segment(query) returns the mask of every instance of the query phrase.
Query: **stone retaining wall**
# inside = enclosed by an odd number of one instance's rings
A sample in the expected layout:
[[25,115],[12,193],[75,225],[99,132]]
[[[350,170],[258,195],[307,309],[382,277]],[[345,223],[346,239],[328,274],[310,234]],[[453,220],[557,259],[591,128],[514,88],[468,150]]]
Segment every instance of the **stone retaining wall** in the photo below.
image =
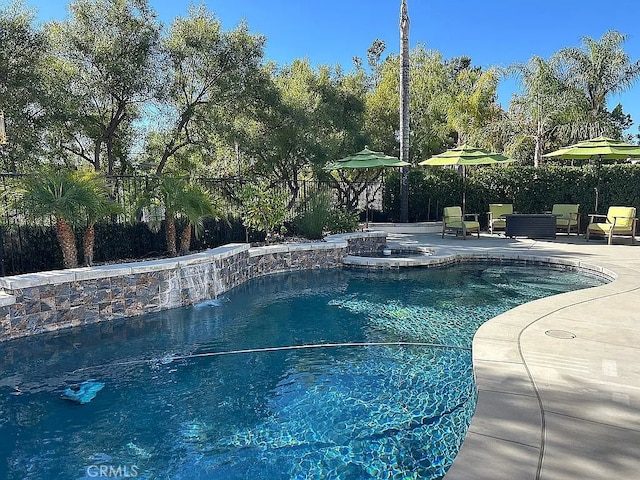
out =
[[328,237],[325,242],[280,245],[252,248],[246,244],[232,244],[192,255],[171,259],[53,271],[0,278],[0,341],[76,326],[145,314],[189,305],[213,298],[253,278],[274,273],[296,270],[341,267],[343,258],[348,254],[370,253],[381,249],[386,243],[386,232],[363,232]]
[[[254,278],[285,271],[341,267],[354,256],[376,252],[386,246],[386,232],[363,232],[328,237],[325,242],[280,245],[252,248],[246,244],[231,244],[204,252],[177,258],[125,264],[78,268],[0,278],[0,342],[29,335],[110,320],[132,317],[193,304],[214,298]],[[582,262],[551,258],[540,258],[524,253],[503,254],[473,253],[459,254],[440,247],[433,255],[417,260],[399,259],[395,262],[380,258],[360,258],[358,263],[368,267],[393,268],[412,266],[440,266],[457,262],[494,261],[539,262],[601,276],[610,280],[616,277],[613,272]]]

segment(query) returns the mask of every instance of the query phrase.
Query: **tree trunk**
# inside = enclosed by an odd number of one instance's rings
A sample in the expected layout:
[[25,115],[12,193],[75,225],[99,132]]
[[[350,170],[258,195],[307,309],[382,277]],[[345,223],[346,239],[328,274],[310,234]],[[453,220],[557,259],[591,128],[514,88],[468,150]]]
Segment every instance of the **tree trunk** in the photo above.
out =
[[93,259],[95,240],[95,229],[94,224],[90,224],[85,231],[83,239],[83,254],[84,262],[86,266],[93,266]]
[[113,145],[117,130],[124,119],[126,115],[126,111],[127,103],[122,100],[118,100],[117,109],[112,115],[111,119],[104,130],[102,140],[106,146],[107,164],[107,175],[113,175],[115,163],[114,152]]
[[57,219],[56,224],[56,232],[57,238],[60,244],[63,256],[63,264],[64,268],[74,268],[78,266],[78,258],[74,232],[69,225],[64,219]]
[[168,253],[172,256],[176,256],[177,252],[176,247],[176,230],[175,219],[166,211],[165,216],[166,240]]
[[300,187],[297,181],[295,182],[288,182],[288,187],[291,194],[291,197],[287,205],[287,209],[291,211],[295,206],[298,200],[299,193],[300,191]]
[[[406,0],[402,1],[400,20],[401,63],[400,74],[400,161],[409,162],[409,135],[410,131],[409,126],[409,19]],[[408,222],[408,167],[402,167],[401,176],[401,222]]]
[[536,137],[535,141],[534,154],[534,168],[539,168],[541,163],[542,155],[542,144],[539,137]]
[[114,164],[113,153],[112,142],[112,138],[108,138],[105,143],[106,143],[107,167],[107,175],[111,176],[112,175],[113,175]]
[[192,222],[188,222],[181,236],[180,247],[180,255],[184,255],[189,254],[192,235]]
[[160,161],[156,169],[156,175],[161,175],[166,164],[170,157],[174,155],[178,150],[191,143],[187,141],[181,143],[177,143],[177,138],[185,129],[193,117],[195,112],[195,105],[188,105],[185,111],[181,114],[180,121],[175,130],[174,136],[165,147]]
[[98,139],[95,143],[94,148],[94,153],[93,164],[95,171],[100,171],[101,168],[100,153],[102,145],[102,141]]
[[539,119],[536,125],[536,130],[534,152],[534,168],[540,167],[542,159],[543,149],[544,148],[543,143],[543,128],[542,123]]

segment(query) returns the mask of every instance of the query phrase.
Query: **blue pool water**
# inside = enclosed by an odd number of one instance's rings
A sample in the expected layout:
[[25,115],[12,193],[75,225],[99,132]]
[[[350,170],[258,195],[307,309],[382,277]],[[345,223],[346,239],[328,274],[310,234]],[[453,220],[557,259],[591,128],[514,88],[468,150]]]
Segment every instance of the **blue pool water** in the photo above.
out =
[[[476,393],[472,375],[471,346],[475,330],[485,321],[525,301],[603,283],[599,279],[537,266],[470,264],[438,269],[416,269],[372,272],[361,270],[312,271],[278,275],[251,281],[218,299],[198,306],[0,344],[0,479],[73,479],[133,477],[151,479],[319,479],[442,478],[461,445],[475,407]],[[66,388],[90,380],[105,385],[83,406],[62,398]]]

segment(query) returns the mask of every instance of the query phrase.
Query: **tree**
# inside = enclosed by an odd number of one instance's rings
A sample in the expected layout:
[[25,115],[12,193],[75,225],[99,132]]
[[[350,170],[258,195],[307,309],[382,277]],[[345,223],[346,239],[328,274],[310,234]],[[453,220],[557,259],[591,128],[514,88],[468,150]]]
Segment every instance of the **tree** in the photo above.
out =
[[160,99],[160,110],[165,118],[165,125],[160,128],[162,140],[156,174],[161,174],[170,159],[180,151],[190,146],[203,147],[211,142],[211,135],[223,135],[233,121],[233,117],[251,102],[265,75],[262,66],[264,38],[258,35],[251,35],[246,24],[242,22],[235,30],[224,32],[220,23],[204,6],[191,7],[187,18],[176,18],[171,26],[169,36],[162,42],[168,70],[166,82],[169,87]]
[[321,169],[328,161],[353,152],[356,147],[361,149],[364,143],[362,135],[364,116],[364,103],[365,79],[361,71],[348,75],[343,75],[340,69],[321,66],[315,71],[307,61],[297,59],[292,64],[273,71],[273,88],[264,91],[264,108],[251,119],[244,120],[241,146],[246,155],[256,160],[252,170],[261,178],[270,181],[284,182],[290,193],[289,208],[293,207],[301,189],[302,181],[311,177],[312,173],[323,175]]
[[327,161],[338,159],[359,150],[366,144],[367,139],[364,131],[365,101],[367,86],[366,74],[361,70],[344,74],[338,66],[334,69],[325,66],[319,68],[317,90],[320,95],[320,105],[315,115],[319,120],[318,131],[318,141],[319,149],[316,156],[311,158],[311,166],[317,176],[321,176],[320,172]]
[[[409,93],[410,77],[409,34],[409,28],[410,22],[407,7],[406,0],[402,0],[400,18],[400,40],[401,44],[400,65],[400,108],[399,112],[400,118],[399,136],[400,144],[400,160],[406,162],[410,162],[410,97]],[[408,167],[402,167],[401,174],[401,222],[408,222]]]
[[562,61],[566,62],[566,71],[565,82],[582,93],[585,103],[585,114],[582,121],[583,133],[587,133],[591,137],[603,134],[612,127],[610,116],[607,109],[607,100],[610,95],[627,90],[637,80],[640,73],[640,60],[632,62],[622,47],[628,36],[613,30],[609,30],[598,41],[586,36],[582,38],[582,48],[570,47],[560,50],[557,55]]
[[379,79],[379,68],[381,64],[381,57],[387,47],[384,41],[377,38],[372,44],[367,51],[367,62],[373,73],[373,84],[376,85]]
[[542,154],[547,150],[547,146],[560,126],[569,122],[579,101],[574,90],[565,84],[559,74],[559,67],[557,57],[553,57],[549,62],[538,56],[533,56],[527,64],[515,64],[508,69],[519,78],[522,86],[522,93],[514,95],[510,106],[509,119],[514,125],[511,142],[512,145],[522,143],[525,138],[530,138],[534,144],[533,158],[535,168],[539,166],[542,160]]
[[[155,94],[157,87],[155,67],[161,26],[145,0],[74,0],[69,7],[71,15],[68,20],[52,23],[49,28],[49,37],[53,48],[50,57],[52,92],[60,100],[57,115],[61,121],[55,138],[61,149],[91,164],[96,171],[103,169],[103,157],[106,157],[106,170],[108,174],[114,173],[116,161],[128,142],[121,141],[126,130],[139,115],[141,105]],[[121,167],[126,167],[125,159],[120,155]]]
[[284,182],[291,192],[291,206],[294,203],[300,189],[301,172],[310,165],[311,158],[317,156],[322,147],[319,141],[320,119],[317,114],[321,104],[321,98],[317,88],[317,76],[307,61],[295,60],[292,64],[273,72],[273,86],[263,94],[263,98],[266,108],[253,119],[247,119],[243,127],[244,131],[242,145],[243,150],[251,157],[255,159],[254,172],[263,179]]
[[379,64],[380,60],[382,54],[386,48],[386,45],[384,41],[379,39],[377,39],[372,42],[372,44],[367,51],[367,55],[368,65],[375,71]]
[[448,81],[447,90],[439,97],[443,103],[441,107],[446,114],[447,124],[457,139],[457,145],[468,143],[479,144],[477,140],[483,128],[491,122],[497,116],[499,109],[495,102],[498,79],[497,72],[493,69],[484,71],[480,68],[470,67],[471,60],[467,58],[466,66],[460,68],[460,62],[455,62],[446,66],[449,74],[445,77]]
[[165,233],[168,253],[172,256],[176,256],[178,252],[177,243],[177,231],[176,222],[179,217],[185,217],[187,224],[181,235],[180,254],[187,253],[190,249],[192,230],[193,228],[197,236],[200,231],[203,218],[207,216],[219,217],[223,216],[214,206],[209,195],[196,185],[190,184],[186,178],[174,174],[166,175],[156,177],[150,189],[142,197],[139,202],[142,207],[151,207],[156,211],[164,211]]
[[78,266],[78,259],[74,228],[83,224],[86,220],[87,211],[95,211],[97,198],[91,186],[80,176],[75,172],[65,169],[57,170],[50,168],[46,168],[24,178],[19,194],[20,207],[37,217],[44,218],[54,216],[56,233],[63,255],[63,268],[73,268]]
[[[441,152],[454,142],[451,130],[447,122],[446,105],[440,98],[448,93],[450,82],[445,64],[439,52],[425,50],[424,46],[418,44],[410,53],[411,57],[410,88],[411,92],[409,112],[410,116],[411,134],[410,157],[414,159],[426,159],[432,154]],[[388,56],[381,68],[381,77],[379,83],[366,96],[365,130],[371,146],[385,152],[399,154],[397,132],[399,132],[399,86],[398,70],[400,65],[398,56]]]
[[4,112],[8,142],[0,150],[0,167],[5,171],[13,172],[36,165],[41,149],[41,134],[47,123],[43,77],[44,65],[44,55],[47,45],[44,33],[34,27],[34,12],[26,8],[22,2],[14,2],[4,6],[0,5],[0,112]]
[[86,226],[83,236],[83,257],[85,265],[89,266],[93,265],[93,260],[95,241],[95,224],[101,219],[122,212],[122,208],[110,198],[110,193],[106,183],[105,177],[93,171],[77,172],[75,175],[81,186],[87,190],[86,200],[83,205],[86,216]]
[[203,222],[204,218],[209,217],[219,218],[223,216],[220,210],[214,206],[209,195],[198,185],[187,185],[183,192],[182,201],[182,211],[187,221],[187,223],[181,235],[180,247],[179,251],[181,255],[186,255],[190,250],[192,231],[198,239],[203,229]]
[[367,135],[369,146],[375,150],[399,154],[397,139],[397,134],[399,127],[399,81],[398,72],[399,66],[399,56],[388,56],[379,68],[379,78],[377,83],[367,92],[365,102],[365,131]]

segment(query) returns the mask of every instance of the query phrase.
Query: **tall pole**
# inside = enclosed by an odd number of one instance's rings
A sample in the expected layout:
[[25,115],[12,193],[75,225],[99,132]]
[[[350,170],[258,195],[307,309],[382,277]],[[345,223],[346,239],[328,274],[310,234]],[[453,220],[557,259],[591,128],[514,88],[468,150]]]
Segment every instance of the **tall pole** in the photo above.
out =
[[0,113],[0,145],[6,144],[7,142],[6,132],[5,127],[5,123],[4,114],[1,110]]
[[[409,162],[409,58],[409,18],[406,0],[402,0],[400,15],[400,37],[401,49],[400,58],[401,62],[400,75],[400,161]],[[404,166],[401,172],[401,222],[408,223],[408,167]]]

